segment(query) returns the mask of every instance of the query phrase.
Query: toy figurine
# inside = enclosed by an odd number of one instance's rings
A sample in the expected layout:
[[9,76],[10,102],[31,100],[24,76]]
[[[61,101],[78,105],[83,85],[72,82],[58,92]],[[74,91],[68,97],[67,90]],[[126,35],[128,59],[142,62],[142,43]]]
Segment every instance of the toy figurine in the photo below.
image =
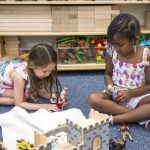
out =
[[126,125],[121,125],[120,128],[120,130],[123,140],[126,141],[127,135],[132,142],[133,142],[133,140],[130,134],[129,133],[129,127]]
[[126,142],[127,141],[123,141],[115,140],[110,139],[109,144],[109,150],[123,150],[125,148]]
[[17,145],[18,149],[25,150],[30,150],[34,147],[32,143],[31,145],[30,143],[25,141],[24,139],[21,139],[16,141],[17,143]]
[[60,97],[57,104],[56,104],[58,108],[62,108],[63,110],[63,107],[67,104],[68,98],[67,98],[69,94],[68,90],[69,89],[65,87],[61,92]]
[[53,89],[52,94],[52,95],[50,99],[50,103],[55,104],[57,103],[57,97],[55,91]]
[[115,100],[116,100],[117,93],[119,89],[118,88],[118,87],[110,85],[108,85],[108,89],[111,93],[112,99]]
[[61,109],[67,104],[68,98],[67,98],[69,94],[68,92],[68,88],[65,87],[62,91],[61,90],[60,96],[57,101],[57,96],[55,91],[53,89],[52,95],[50,99],[50,103],[55,104],[56,104],[59,109]]

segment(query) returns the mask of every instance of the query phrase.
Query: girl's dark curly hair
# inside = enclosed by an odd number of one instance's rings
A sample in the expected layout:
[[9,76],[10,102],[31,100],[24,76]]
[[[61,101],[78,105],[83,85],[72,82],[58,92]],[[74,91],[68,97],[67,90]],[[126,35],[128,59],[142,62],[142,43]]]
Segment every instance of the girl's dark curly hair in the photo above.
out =
[[116,33],[120,33],[118,34],[123,38],[127,39],[131,42],[133,40],[135,40],[136,36],[139,36],[140,34],[140,24],[136,17],[132,16],[134,15],[126,14],[121,14],[117,16],[112,20],[112,21],[108,28],[107,33],[107,40],[109,45],[112,42],[113,38],[113,37]]

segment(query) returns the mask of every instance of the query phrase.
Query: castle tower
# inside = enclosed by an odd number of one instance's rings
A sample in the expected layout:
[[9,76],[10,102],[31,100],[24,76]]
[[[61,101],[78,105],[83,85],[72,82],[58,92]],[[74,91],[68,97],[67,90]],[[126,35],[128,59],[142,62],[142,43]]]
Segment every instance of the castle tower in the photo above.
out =
[[77,147],[77,149],[84,150],[109,150],[109,122],[108,115],[102,114],[99,113],[99,112],[92,110],[91,110],[90,114],[90,118],[85,121],[78,124],[75,123],[70,120],[67,120],[68,128],[67,139],[69,143]]

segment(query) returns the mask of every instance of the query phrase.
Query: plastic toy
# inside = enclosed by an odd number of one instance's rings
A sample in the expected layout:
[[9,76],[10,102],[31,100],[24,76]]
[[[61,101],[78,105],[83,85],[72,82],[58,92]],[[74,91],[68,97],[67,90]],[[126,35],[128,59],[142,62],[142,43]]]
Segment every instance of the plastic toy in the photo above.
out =
[[25,53],[21,55],[20,54],[19,58],[22,59],[26,60],[28,58],[29,54],[30,53]]
[[57,39],[57,43],[58,55],[61,62],[62,63],[82,63],[86,62],[87,58],[88,44],[87,38],[85,37],[75,37],[77,36],[73,37],[74,36],[70,37],[65,37]]
[[117,93],[118,91],[118,87],[110,85],[108,85],[108,89],[110,90],[112,97],[113,100],[116,100]]
[[58,108],[63,109],[63,107],[67,104],[69,92],[68,88],[65,87],[61,92],[60,97],[58,101],[57,106]]
[[126,141],[112,140],[112,138],[109,142],[109,150],[123,150],[125,148],[126,142]]
[[132,142],[133,142],[133,140],[130,134],[129,133],[129,127],[126,125],[121,125],[120,127],[120,131],[123,139],[125,142],[127,138],[127,135]]
[[53,89],[52,94],[50,99],[50,103],[55,104],[57,103],[57,97],[55,91]]
[[140,37],[140,40],[139,45],[144,46],[142,47],[146,47],[150,46],[150,39],[149,35],[142,34]]
[[[42,134],[40,134],[35,131],[35,137],[34,148],[36,148],[40,150],[48,149],[49,150],[83,150],[94,149],[109,150],[109,116],[105,114],[102,114],[98,112],[91,109],[89,116],[89,117],[86,121],[78,123],[76,123],[68,119],[66,120],[66,124],[65,124],[54,129],[46,133]],[[48,141],[49,137],[56,134],[57,133],[62,132],[62,131],[67,133],[67,139],[66,143],[64,143],[52,148],[52,144],[53,145],[51,141]]]
[[105,36],[101,37],[99,38],[101,39],[97,39],[95,40],[92,38],[90,43],[93,45],[94,45],[95,52],[96,58],[96,62],[99,63],[104,63],[105,59],[107,55],[107,41]]
[[62,91],[61,90],[60,96],[57,102],[57,97],[55,91],[52,92],[52,95],[50,99],[50,103],[55,104],[56,104],[59,109],[63,109],[63,107],[67,104],[69,92],[68,93],[68,88],[65,87]]
[[31,150],[32,147],[33,149],[33,144],[29,144],[31,143],[25,141],[24,139],[21,139],[16,141],[17,143],[17,148],[23,150]]

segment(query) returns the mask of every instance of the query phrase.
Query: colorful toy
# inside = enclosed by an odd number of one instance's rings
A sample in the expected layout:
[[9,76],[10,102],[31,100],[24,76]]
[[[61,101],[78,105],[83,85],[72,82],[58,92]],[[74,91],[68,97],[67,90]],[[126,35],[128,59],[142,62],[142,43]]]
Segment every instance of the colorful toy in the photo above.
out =
[[69,92],[68,88],[65,87],[61,92],[60,97],[58,101],[57,106],[58,108],[63,109],[63,107],[67,104]]
[[104,63],[105,59],[107,55],[107,41],[105,36],[101,37],[99,38],[101,39],[95,39],[97,40],[91,39],[91,44],[94,45],[95,52],[96,56],[96,59],[97,63]]
[[150,46],[150,36],[148,35],[143,34],[140,36],[140,40],[139,45],[144,46],[142,47],[146,47]]
[[61,62],[62,63],[82,63],[86,62],[87,58],[88,45],[87,38],[85,37],[76,37],[72,36],[74,37],[65,37],[57,39],[57,43],[58,55]]
[[57,98],[56,93],[53,89],[52,94],[50,99],[50,103],[55,104],[57,103]]
[[21,139],[16,141],[17,143],[17,148],[23,150],[31,150],[33,148],[33,144],[29,144],[31,143],[25,141],[24,139]]
[[[79,150],[83,149],[82,150],[94,149],[109,150],[109,116],[105,114],[102,114],[98,112],[91,109],[89,116],[89,117],[86,121],[78,123],[76,123],[68,119],[66,120],[66,124],[65,124],[62,126],[57,127],[57,128],[50,131],[46,133],[42,134],[40,134],[35,131],[35,140],[34,144],[35,148],[42,150],[46,149],[51,150]],[[52,148],[53,145],[51,141],[50,142],[48,141],[49,137],[58,133],[62,132],[62,131],[67,133],[67,141],[64,143]]]
[[50,99],[50,103],[55,104],[56,104],[59,109],[63,109],[63,107],[67,104],[69,92],[68,93],[68,88],[65,87],[62,91],[61,90],[60,96],[57,101],[57,97],[55,91],[52,92],[52,95]]
[[109,142],[109,150],[123,150],[125,148],[126,142],[126,141],[112,140],[112,138]]
[[28,52],[26,53],[25,53],[19,56],[20,59],[22,59],[26,60],[28,58],[29,54]]
[[132,142],[133,142],[133,140],[130,134],[129,133],[129,127],[128,126],[123,124],[123,125],[120,126],[120,130],[123,140],[126,141],[127,137],[127,135]]
[[117,93],[119,89],[118,88],[118,87],[110,85],[108,85],[108,89],[111,93],[113,101],[114,100],[116,100]]

